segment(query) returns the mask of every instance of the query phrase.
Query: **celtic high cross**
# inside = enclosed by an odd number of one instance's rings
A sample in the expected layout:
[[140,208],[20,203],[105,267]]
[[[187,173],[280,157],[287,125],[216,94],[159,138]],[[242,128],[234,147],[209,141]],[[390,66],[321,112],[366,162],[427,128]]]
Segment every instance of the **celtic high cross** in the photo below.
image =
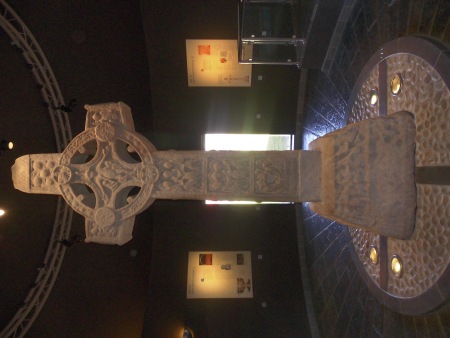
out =
[[[400,165],[402,179],[396,175],[379,177],[370,167],[384,165],[401,160],[410,161],[414,159],[414,125],[407,113],[396,117],[376,119],[380,122],[362,123],[316,140],[311,150],[247,152],[221,151],[157,151],[149,141],[135,131],[130,108],[125,104],[120,102],[87,106],[85,130],[73,139],[62,153],[26,155],[18,158],[12,169],[14,186],[23,192],[61,195],[74,210],[85,217],[86,241],[107,244],[123,244],[131,239],[135,216],[146,209],[155,199],[238,200],[309,202],[318,213],[347,224],[377,231],[391,236],[404,238],[410,236],[415,222],[410,220],[387,219],[396,216],[386,204],[386,197],[376,192],[376,186],[388,184],[392,201],[404,198],[411,204],[408,195],[415,189],[413,174]],[[381,127],[381,144],[376,146],[366,140]],[[387,156],[374,155],[377,150],[387,145],[390,149]],[[402,126],[401,131],[389,131],[400,122]],[[363,172],[356,175],[351,167],[356,165]],[[392,142],[383,137],[386,133],[393,137]],[[404,125],[412,125],[405,133]],[[408,155],[397,156],[406,150]],[[364,155],[365,148],[369,149],[368,154]],[[392,222],[400,224],[392,227]],[[369,173],[372,178],[367,180]]]

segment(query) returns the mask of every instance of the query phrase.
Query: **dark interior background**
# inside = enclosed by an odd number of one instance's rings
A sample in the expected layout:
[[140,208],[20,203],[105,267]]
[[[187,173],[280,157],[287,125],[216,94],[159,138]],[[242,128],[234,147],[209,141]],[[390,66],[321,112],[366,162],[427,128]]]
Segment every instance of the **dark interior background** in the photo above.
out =
[[[450,307],[426,316],[402,316],[386,308],[371,295],[359,276],[349,254],[349,241],[342,226],[312,213],[306,205],[209,206],[193,201],[158,201],[136,218],[133,240],[121,247],[79,243],[69,248],[52,292],[26,337],[179,337],[185,324],[189,325],[198,337],[308,337],[316,328],[322,336],[380,337],[385,336],[449,337]],[[449,4],[448,0],[374,0],[320,1],[305,57],[305,68],[313,68],[306,77],[295,67],[253,66],[252,86],[248,88],[188,88],[186,74],[185,39],[237,39],[237,2],[228,0],[152,1],[106,0],[102,1],[8,0],[39,42],[56,76],[65,99],[77,98],[78,105],[69,116],[74,135],[83,130],[85,113],[82,105],[116,101],[124,101],[132,108],[136,129],[150,139],[158,149],[201,149],[201,134],[208,132],[296,133],[298,145],[345,125],[345,113],[352,88],[364,64],[386,42],[401,36],[420,34],[450,45]],[[0,327],[4,327],[20,306],[36,276],[47,247],[55,213],[56,197],[47,195],[27,195],[12,187],[10,168],[17,157],[25,154],[55,152],[56,147],[49,117],[22,56],[14,50],[7,35],[0,30],[0,137],[15,141],[15,149],[0,158],[0,206],[8,211],[7,217],[0,218]],[[255,298],[246,300],[186,300],[187,252],[199,250],[251,250]],[[319,327],[309,330],[300,267],[310,274],[312,302]],[[305,24],[313,1],[300,1],[299,14]],[[84,234],[84,220],[75,214],[71,234]],[[299,240],[302,236],[306,249],[305,265],[299,266]],[[338,21],[341,6],[349,12],[345,21]],[[335,28],[342,38],[330,41]],[[335,51],[325,57],[328,47]]]

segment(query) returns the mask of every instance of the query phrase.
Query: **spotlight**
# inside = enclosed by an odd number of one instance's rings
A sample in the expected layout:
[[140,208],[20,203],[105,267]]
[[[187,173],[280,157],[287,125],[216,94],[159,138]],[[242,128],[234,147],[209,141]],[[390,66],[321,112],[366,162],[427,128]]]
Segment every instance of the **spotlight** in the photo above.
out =
[[378,94],[376,89],[372,89],[370,93],[369,98],[370,102],[369,100],[371,106],[375,106],[378,101]]
[[6,212],[4,211],[6,210],[0,209],[0,217],[5,215]]
[[392,95],[398,95],[401,91],[402,86],[403,82],[402,78],[400,74],[396,74],[392,79],[390,84],[391,90]]
[[379,258],[379,256],[377,248],[373,245],[370,248],[369,252],[369,256],[371,261],[374,265],[378,264]]
[[398,255],[394,255],[391,260],[391,269],[395,276],[397,277],[401,277],[403,272],[403,264],[399,256]]

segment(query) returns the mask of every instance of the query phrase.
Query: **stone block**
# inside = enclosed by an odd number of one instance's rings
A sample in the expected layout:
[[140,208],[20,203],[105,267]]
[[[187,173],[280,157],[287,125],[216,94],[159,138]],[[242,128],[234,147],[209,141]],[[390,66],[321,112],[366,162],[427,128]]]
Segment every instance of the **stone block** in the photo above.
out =
[[330,219],[349,225],[375,232],[387,236],[402,239],[410,238],[414,231],[416,207],[416,190],[414,177],[415,157],[415,128],[414,117],[406,112],[400,112],[389,116],[366,120],[353,124],[317,139],[310,144],[309,149],[321,152],[322,162],[322,201],[310,203],[312,209],[319,214]]

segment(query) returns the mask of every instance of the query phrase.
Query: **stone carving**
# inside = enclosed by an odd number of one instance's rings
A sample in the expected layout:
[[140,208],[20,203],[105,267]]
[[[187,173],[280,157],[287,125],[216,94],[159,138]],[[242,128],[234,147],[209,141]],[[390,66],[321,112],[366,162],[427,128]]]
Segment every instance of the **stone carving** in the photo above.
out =
[[51,157],[44,159],[31,159],[31,165],[33,169],[32,174],[31,182],[32,188],[36,189],[40,189],[43,191],[50,191],[54,190],[55,181],[58,177],[57,175],[55,176],[53,172],[57,164],[55,157],[51,156]]
[[[385,235],[403,239],[410,238],[414,230],[416,202],[415,194],[414,169],[415,128],[413,116],[405,111],[391,116],[368,120],[353,124],[329,134],[310,143],[310,149],[322,151],[323,198],[321,202],[311,203],[311,208],[318,213],[326,217],[345,224],[377,232]],[[391,171],[394,167],[399,170]],[[399,207],[403,212],[399,213]]]
[[[86,241],[110,244],[122,244],[131,239],[135,216],[147,208],[156,198],[177,199],[216,199],[285,201],[290,202],[319,201],[325,197],[324,202],[328,203],[326,191],[336,191],[335,206],[336,215],[353,225],[363,226],[364,218],[346,208],[362,207],[360,212],[375,218],[369,225],[374,229],[391,233],[378,218],[383,219],[377,212],[386,212],[386,208],[373,212],[367,208],[376,199],[366,184],[367,178],[358,170],[366,170],[368,165],[357,156],[366,149],[352,146],[357,138],[364,145],[373,144],[390,145],[393,150],[397,146],[408,152],[410,143],[410,134],[405,134],[399,145],[390,128],[397,128],[399,123],[411,123],[402,116],[390,119],[387,127],[376,133],[372,132],[385,122],[373,122],[374,127],[352,127],[330,137],[338,143],[320,143],[319,151],[232,152],[228,151],[207,152],[197,151],[157,151],[149,141],[135,132],[129,107],[120,102],[90,106],[86,106],[87,112],[85,131],[75,137],[62,154],[27,155],[18,159],[12,169],[15,187],[25,192],[61,194],[71,207],[86,218]],[[321,169],[328,160],[324,155],[332,153],[339,169],[338,174],[330,181],[327,171]],[[403,237],[414,226],[405,218],[408,222],[395,232]],[[377,154],[380,170],[387,164],[383,155]],[[404,182],[408,193],[411,186],[410,175],[406,175]],[[356,187],[350,190],[344,185],[351,178]],[[381,149],[370,147],[371,156]],[[130,195],[135,187],[141,188],[136,195]],[[355,170],[348,172],[344,169],[348,166],[355,166]],[[391,183],[390,180],[378,180],[377,184]],[[377,136],[369,142],[370,135]],[[386,140],[392,136],[392,142]],[[133,151],[137,156],[130,156]],[[326,179],[323,185],[323,174]]]
[[250,191],[250,159],[236,158],[229,157],[227,158],[210,158],[208,161],[208,191],[215,192],[226,192],[230,193],[234,192],[247,193]]
[[[411,299],[422,295],[434,288],[447,269],[450,263],[450,186],[433,184],[416,184],[417,207],[414,234],[406,240],[390,237],[387,241],[387,257],[391,258],[394,254],[401,257],[404,267],[402,277],[398,278],[388,270],[388,279],[385,291],[394,297]],[[448,124],[450,109],[450,92],[444,81],[434,68],[423,59],[412,54],[400,53],[389,56],[386,60],[388,82],[398,73],[403,80],[401,92],[396,95],[390,93],[386,96],[388,115],[404,110],[414,115],[416,132],[415,143],[415,166],[448,166],[450,157],[450,136]],[[348,228],[356,252],[368,275],[379,286],[380,265],[371,264],[368,252],[369,245],[379,246],[380,234],[362,229]],[[378,116],[378,109],[368,109],[368,96],[371,89],[377,87],[378,81],[378,66],[373,68],[364,85],[360,88],[348,122],[354,122]],[[398,168],[391,168],[389,174],[397,175]],[[439,290],[444,295],[445,291]],[[399,205],[399,210],[403,207]]]
[[[313,200],[317,199],[317,182],[320,178],[317,169],[320,165],[320,157],[313,153],[306,157],[305,152],[298,151],[286,152],[248,152],[214,151],[209,152],[195,151],[158,151],[152,154],[160,175],[152,192],[153,198],[178,199],[218,199],[290,201]],[[302,183],[298,174],[302,167],[309,168],[315,173],[314,177],[307,177]]]
[[283,188],[282,171],[283,173],[284,162],[276,159],[262,159],[255,161],[255,179],[256,187],[255,187],[258,192],[281,192]]
[[[87,106],[86,130],[76,137],[61,154],[27,155],[17,160],[13,168],[13,177],[16,188],[27,192],[38,193],[61,194],[71,207],[86,218],[86,241],[121,244],[130,240],[134,219],[134,215],[144,210],[152,202],[151,191],[159,176],[159,172],[153,162],[151,152],[155,150],[151,143],[141,136],[135,133],[130,110],[124,103]],[[129,196],[130,191],[135,187],[141,188],[137,196]],[[136,152],[141,161],[136,160],[130,155],[130,151]]]
[[197,159],[159,159],[158,157],[157,163],[161,176],[157,184],[157,190],[168,192],[179,191],[196,191],[203,192],[201,177],[203,170],[203,164],[201,160]]
[[[397,54],[387,59],[388,71],[388,80],[397,73],[402,75],[403,87],[399,96],[388,95],[388,114],[403,109],[410,111],[414,114],[416,123],[416,166],[450,166],[450,90],[434,67],[421,58],[411,54]],[[401,279],[389,276],[388,292],[399,297],[414,297],[433,287],[448,267],[450,262],[450,187],[446,185],[433,185],[417,184],[417,202],[416,229],[413,237],[404,242],[394,238],[388,238],[388,253],[400,255],[406,268]]]

